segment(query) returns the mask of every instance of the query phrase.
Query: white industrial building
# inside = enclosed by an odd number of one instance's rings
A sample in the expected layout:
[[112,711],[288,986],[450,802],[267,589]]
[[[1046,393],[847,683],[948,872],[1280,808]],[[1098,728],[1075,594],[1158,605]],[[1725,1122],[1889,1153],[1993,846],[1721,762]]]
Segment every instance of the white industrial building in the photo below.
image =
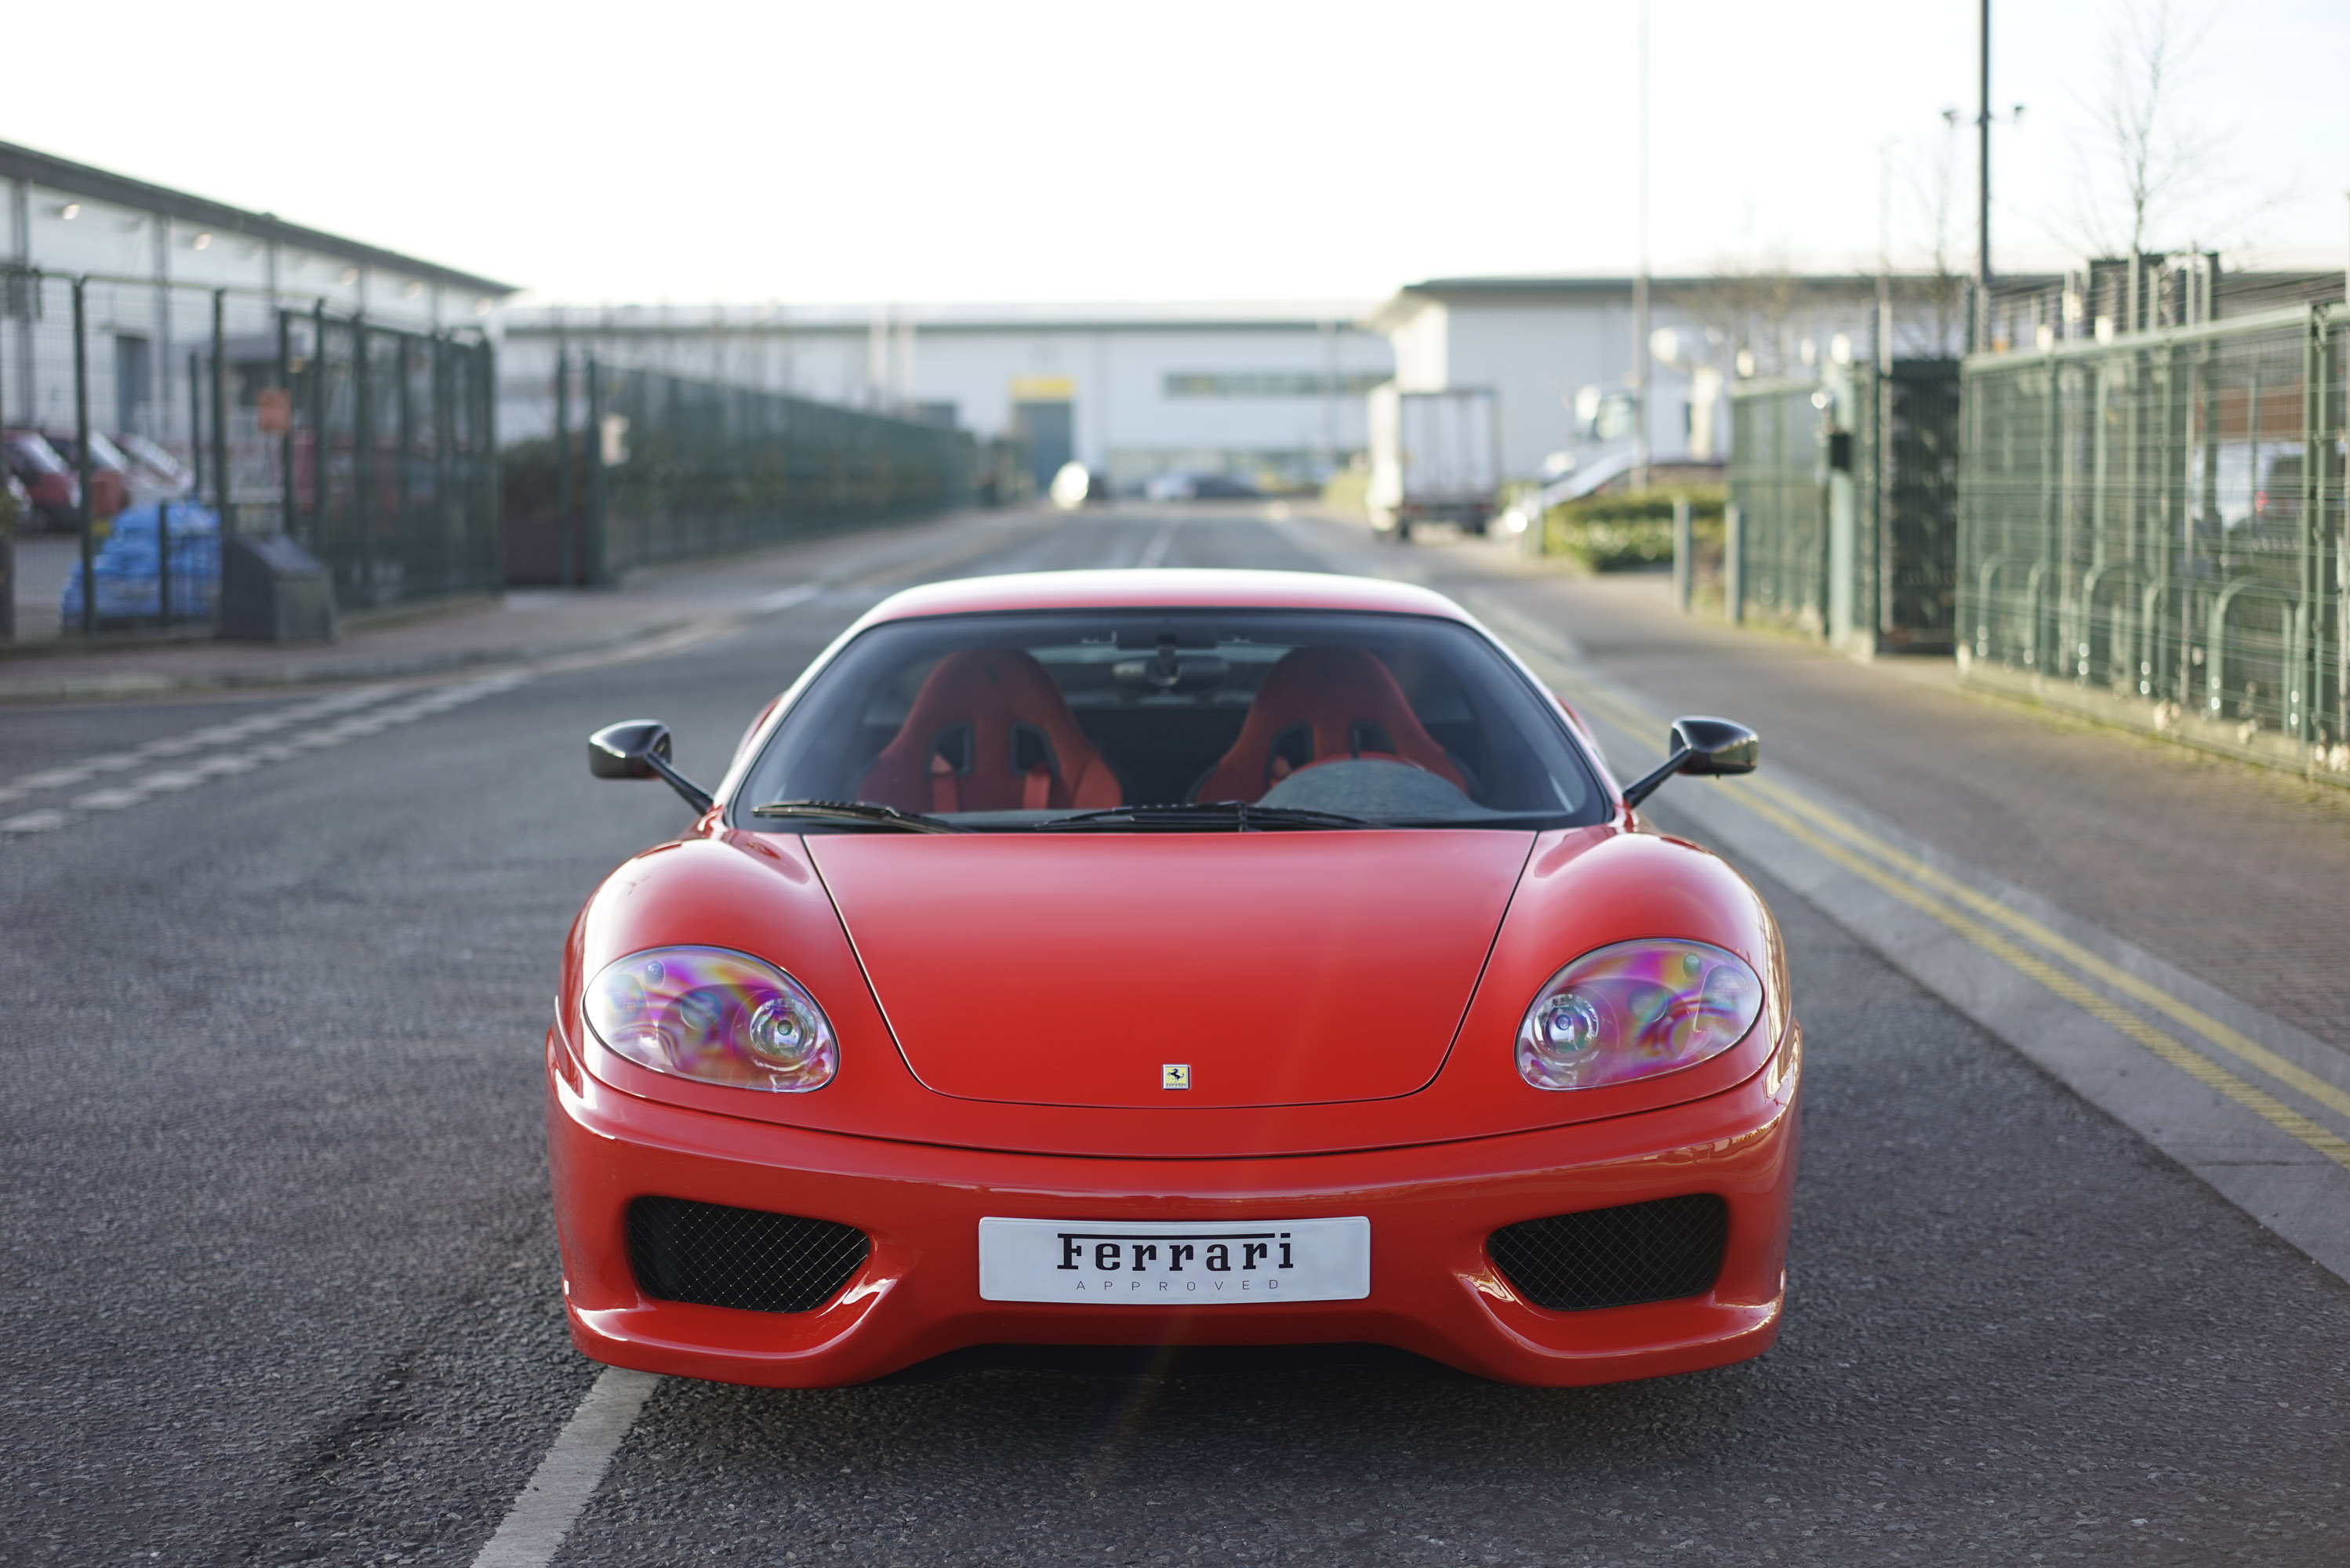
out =
[[[1449,278],[1409,285],[1366,314],[1365,324],[1392,343],[1398,385],[1407,392],[1486,388],[1497,395],[1503,475],[1526,480],[1626,452],[1632,445],[1636,340],[1634,279],[1613,276]],[[1647,424],[1650,452],[1657,461],[1721,462],[1729,453],[1728,389],[1742,376],[1808,375],[1822,362],[1872,357],[1878,284],[1873,277],[1766,275],[1655,278],[1651,284]],[[1946,352],[1955,320],[1919,307],[1932,292],[1931,280],[1896,279],[1897,353]]]
[[[573,356],[958,424],[982,436],[1022,439],[1040,480],[1071,458],[1128,490],[1161,472],[1219,472],[1271,484],[1312,483],[1355,461],[1367,446],[1367,392],[1392,376],[1407,391],[1487,387],[1498,395],[1504,474],[1527,479],[1627,451],[1631,443],[1634,282],[1628,277],[1445,278],[1408,286],[1385,301],[1270,304],[535,306],[504,312],[499,428],[507,441],[548,434],[554,423],[553,371],[559,345]],[[1652,283],[1648,432],[1657,461],[1719,462],[1728,454],[1727,389],[1740,375],[1810,374],[1821,363],[1874,354],[1877,280],[1865,276],[1661,277]],[[1929,352],[1937,329],[1919,307],[1924,280],[1897,279],[1899,353]]]
[[264,352],[276,337],[277,310],[313,310],[416,331],[473,326],[495,335],[497,309],[514,288],[487,278],[12,144],[0,143],[0,177],[6,198],[6,287],[0,294],[0,422],[55,431],[70,430],[75,420],[69,278],[88,275],[84,305],[90,335],[86,368],[92,422],[99,429],[172,441],[187,430],[184,355],[211,342],[213,291],[222,290],[224,327],[243,351]]
[[546,306],[506,313],[501,375],[501,432],[509,441],[551,431],[553,372],[559,344],[574,356],[958,424],[984,438],[1016,437],[1027,442],[1033,468],[1044,478],[1070,458],[1128,489],[1163,472],[1222,472],[1263,484],[1315,483],[1365,447],[1365,393],[1392,373],[1387,339],[1360,325],[1365,301],[1287,304],[835,306]]

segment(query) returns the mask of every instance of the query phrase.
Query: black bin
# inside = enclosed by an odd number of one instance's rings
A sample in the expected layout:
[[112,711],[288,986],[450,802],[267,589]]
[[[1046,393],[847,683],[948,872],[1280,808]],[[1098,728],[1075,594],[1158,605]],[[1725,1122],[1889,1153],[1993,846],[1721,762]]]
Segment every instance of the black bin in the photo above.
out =
[[227,535],[222,538],[218,636],[225,639],[268,641],[332,640],[336,634],[336,613],[330,576],[326,566],[286,535],[274,534],[258,535]]

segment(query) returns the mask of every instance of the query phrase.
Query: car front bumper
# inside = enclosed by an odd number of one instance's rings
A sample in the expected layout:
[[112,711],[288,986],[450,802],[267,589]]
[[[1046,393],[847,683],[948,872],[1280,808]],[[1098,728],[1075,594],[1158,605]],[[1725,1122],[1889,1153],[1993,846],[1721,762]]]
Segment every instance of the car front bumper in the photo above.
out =
[[[611,1366],[773,1387],[860,1383],[948,1351],[979,1344],[1252,1345],[1366,1342],[1403,1348],[1495,1380],[1548,1386],[1596,1384],[1721,1366],[1762,1354],[1776,1338],[1797,1139],[1799,1042],[1791,1035],[1765,1069],[1732,1089],[1682,1106],[1557,1129],[1364,1152],[1256,1158],[1127,1159],[1046,1156],[911,1144],[779,1127],[637,1099],[578,1071],[551,1038],[547,1131],[568,1318],[577,1348]],[[978,1295],[978,1221],[988,1215],[1120,1222],[1295,1220],[1326,1215],[1367,1215],[1371,1229],[1371,1292],[1362,1300],[1174,1307],[990,1302]],[[654,1299],[639,1288],[623,1235],[628,1203],[650,1195],[845,1222],[871,1238],[867,1262],[826,1304],[806,1313],[763,1313]],[[1549,1312],[1524,1300],[1486,1254],[1489,1233],[1517,1221],[1694,1193],[1717,1194],[1728,1206],[1728,1241],[1714,1287],[1702,1296],[1596,1310]]]

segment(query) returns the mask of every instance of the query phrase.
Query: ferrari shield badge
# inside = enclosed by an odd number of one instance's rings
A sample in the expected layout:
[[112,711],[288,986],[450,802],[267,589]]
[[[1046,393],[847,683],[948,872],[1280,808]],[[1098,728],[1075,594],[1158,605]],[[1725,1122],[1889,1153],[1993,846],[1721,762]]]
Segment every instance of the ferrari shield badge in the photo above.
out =
[[1162,1064],[1162,1090],[1187,1090],[1191,1085],[1190,1067],[1188,1064],[1170,1063]]

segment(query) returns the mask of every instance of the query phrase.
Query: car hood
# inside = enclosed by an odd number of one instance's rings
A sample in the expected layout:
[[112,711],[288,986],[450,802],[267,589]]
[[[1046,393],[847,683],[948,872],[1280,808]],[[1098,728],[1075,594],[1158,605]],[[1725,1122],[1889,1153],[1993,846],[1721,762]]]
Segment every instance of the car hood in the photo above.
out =
[[[1419,1090],[1437,1074],[1467,1007],[1534,838],[1526,833],[1443,830],[1071,836],[811,836],[806,841],[911,1071],[933,1091],[974,1099],[1076,1106],[1253,1106],[1388,1098]],[[1176,1065],[1189,1087],[1168,1088]]]

